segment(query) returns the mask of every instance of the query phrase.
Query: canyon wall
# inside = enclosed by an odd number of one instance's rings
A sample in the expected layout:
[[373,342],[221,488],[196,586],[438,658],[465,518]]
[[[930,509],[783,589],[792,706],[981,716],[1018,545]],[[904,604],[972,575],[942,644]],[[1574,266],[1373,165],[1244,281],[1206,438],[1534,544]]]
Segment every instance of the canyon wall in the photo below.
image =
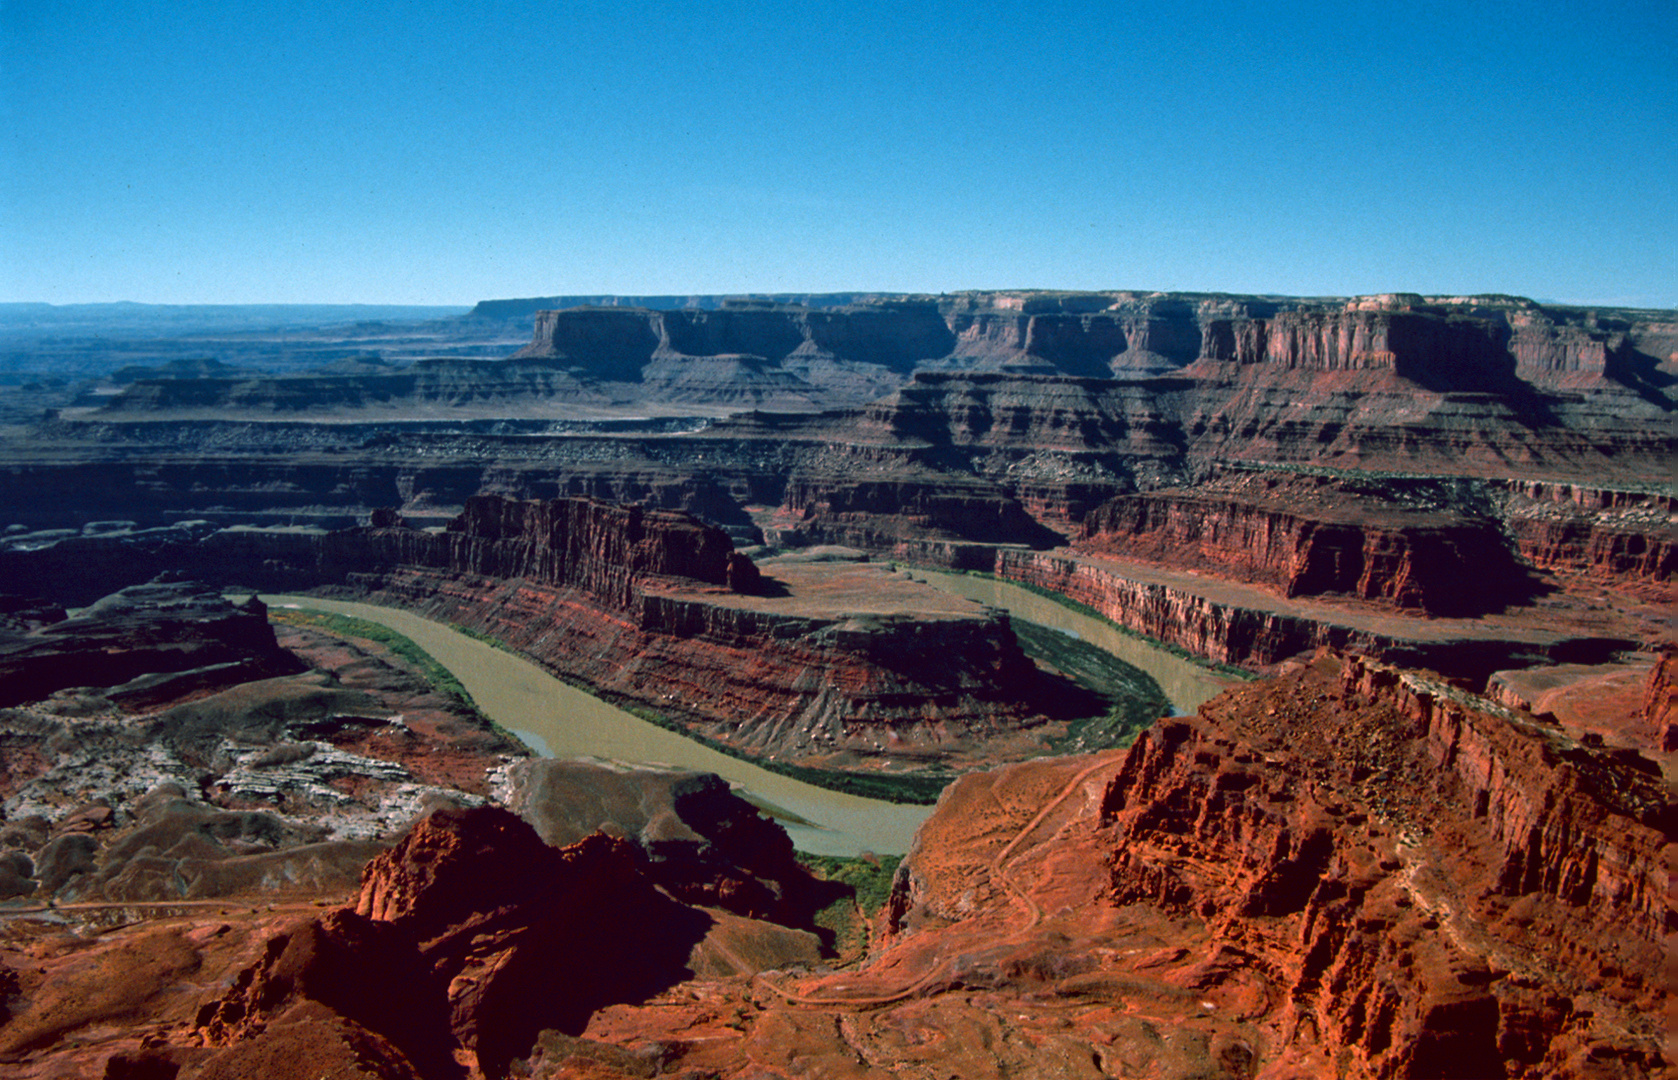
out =
[[1400,623],[1383,624],[1333,609],[1294,610],[1256,598],[1243,601],[1201,581],[1160,579],[1131,567],[1104,567],[1100,559],[1060,553],[981,548],[950,552],[966,564],[957,568],[979,569],[974,563],[992,559],[991,570],[1001,578],[1052,592],[1091,609],[1120,626],[1213,661],[1261,668],[1324,646],[1369,653],[1394,663],[1427,668],[1480,686],[1499,668],[1564,661],[1598,662],[1615,649],[1634,647],[1635,641],[1565,633],[1500,632],[1463,621],[1452,627],[1413,628]]
[[1673,822],[1656,765],[1633,754],[1593,749],[1533,721],[1419,676],[1358,659],[1324,659],[1274,685],[1249,687],[1208,704],[1198,717],[1166,721],[1141,737],[1108,788],[1102,813],[1116,828],[1110,856],[1114,902],[1150,904],[1205,924],[1213,941],[1270,985],[1281,1028],[1314,1036],[1347,1076],[1591,1076],[1590,1068],[1616,1067],[1633,1076],[1661,1065],[1660,1043],[1638,1015],[1661,999],[1661,986],[1647,981],[1673,918],[1661,853]]
[[860,614],[784,614],[740,607],[674,593],[645,592],[632,614],[604,609],[564,588],[415,570],[399,570],[361,581],[371,598],[486,634],[611,701],[651,708],[700,735],[754,756],[779,756],[812,765],[906,769],[987,759],[991,739],[1004,741],[1043,725],[1046,707],[1036,670],[1017,644],[1004,614],[959,619]]
[[1678,568],[1678,497],[1656,493],[1613,490],[1584,485],[1513,481],[1502,485],[1501,518],[1523,558],[1536,567],[1563,573],[1585,574],[1600,579],[1661,584],[1670,582]]
[[642,587],[655,579],[674,578],[749,594],[759,586],[756,566],[735,551],[727,535],[685,514],[583,499],[527,501],[475,495],[442,533],[408,530],[394,513],[375,514],[370,530],[331,534],[323,540],[323,561],[363,569],[410,566],[566,587],[584,592],[614,608],[631,609]]
[[1502,322],[1461,316],[1447,317],[1411,311],[1348,311],[1288,311],[1267,319],[1212,320],[1204,327],[1201,357],[1207,360],[1247,364],[1265,364],[1288,370],[1331,371],[1385,370],[1420,384],[1438,388],[1472,389],[1506,384],[1515,372],[1515,360],[1508,350],[1509,330]]
[[[1447,510],[1407,510],[1333,486],[1293,484],[1257,499],[1234,492],[1168,490],[1121,496],[1101,505],[1084,518],[1076,545],[1080,550],[1148,561],[1186,570],[1214,567],[1220,575],[1270,588],[1285,597],[1337,594],[1433,615],[1472,616],[1529,600],[1534,588],[1494,520],[1469,518]],[[1292,500],[1288,495],[1305,486],[1311,498]]]
[[262,558],[254,548],[221,556],[218,563],[248,580],[269,565],[309,585],[332,585],[481,632],[613,700],[651,707],[713,740],[756,755],[791,753],[806,761],[878,761],[899,769],[986,756],[986,742],[1043,725],[1054,691],[1021,650],[1003,613],[964,606],[903,607],[888,594],[917,586],[891,581],[880,567],[860,594],[828,599],[817,573],[811,597],[764,578],[751,560],[734,551],[727,535],[686,515],[575,499],[527,502],[480,495],[441,533],[404,528],[392,513],[377,514],[372,527],[311,537],[218,534],[239,545],[276,544],[275,558]]
[[796,353],[805,358],[821,355],[905,372],[919,362],[948,354],[954,339],[934,304],[898,301],[833,310],[817,310],[796,306],[737,304],[714,310],[654,310],[631,308],[575,308],[537,313],[533,341],[514,358],[556,360],[583,376],[613,381],[638,381],[640,368],[657,357],[754,356],[779,363]]

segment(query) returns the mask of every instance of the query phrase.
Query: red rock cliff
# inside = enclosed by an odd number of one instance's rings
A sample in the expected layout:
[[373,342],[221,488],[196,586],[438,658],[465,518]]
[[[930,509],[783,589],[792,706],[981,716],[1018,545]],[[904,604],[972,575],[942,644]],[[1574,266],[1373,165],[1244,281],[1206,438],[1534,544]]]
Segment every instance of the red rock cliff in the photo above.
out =
[[1203,359],[1313,371],[1388,370],[1416,382],[1466,388],[1501,381],[1514,374],[1514,361],[1508,350],[1508,328],[1498,320],[1443,316],[1411,311],[1285,311],[1267,319],[1221,319],[1209,321],[1204,328],[1201,352]]
[[1340,594],[1437,615],[1472,615],[1499,609],[1526,596],[1525,575],[1494,523],[1443,511],[1405,511],[1339,490],[1324,491],[1319,487],[1299,501],[1274,493],[1261,500],[1233,492],[1160,491],[1118,497],[1095,509],[1082,523],[1079,549],[1190,569],[1213,567],[1236,580],[1266,585],[1285,597]]
[[[327,559],[365,572],[398,565],[421,566],[457,573],[527,581],[579,590],[623,611],[634,607],[642,585],[665,579],[750,593],[759,582],[754,564],[734,551],[728,535],[684,513],[613,504],[587,498],[530,501],[475,495],[440,535],[391,526],[335,535],[326,539]],[[375,524],[391,525],[387,516],[375,516]]]
[[983,740],[1041,725],[1054,704],[1003,613],[972,608],[897,610],[871,593],[887,581],[875,580],[829,595],[820,570],[807,598],[733,600],[760,590],[761,572],[722,533],[684,514],[615,506],[583,498],[531,503],[480,495],[442,534],[382,526],[326,537],[323,573],[380,599],[482,632],[615,699],[651,706],[715,739],[757,754],[784,753],[891,761],[897,768],[984,754]]
[[1626,582],[1668,583],[1678,569],[1678,500],[1669,495],[1597,488],[1584,485],[1535,482],[1508,482],[1503,511],[1507,526],[1523,557],[1536,566],[1564,573],[1579,573]]
[[952,334],[934,304],[902,300],[820,311],[796,305],[734,305],[715,310],[651,310],[635,308],[579,308],[537,312],[533,340],[516,358],[560,359],[587,377],[613,381],[639,381],[640,369],[656,357],[752,356],[778,362],[790,357],[825,357],[906,371],[919,361],[947,355],[953,344]]
[[1662,855],[1674,817],[1652,762],[1579,745],[1557,731],[1421,676],[1360,660],[1322,659],[1294,677],[1233,692],[1203,707],[1199,717],[1165,721],[1139,739],[1107,793],[1104,813],[1117,829],[1111,860],[1115,901],[1151,904],[1206,924],[1216,944],[1269,984],[1284,1028],[1321,1042],[1347,1076],[1591,1076],[1598,1063],[1613,1062],[1627,1076],[1660,1067],[1661,941],[1675,923]]

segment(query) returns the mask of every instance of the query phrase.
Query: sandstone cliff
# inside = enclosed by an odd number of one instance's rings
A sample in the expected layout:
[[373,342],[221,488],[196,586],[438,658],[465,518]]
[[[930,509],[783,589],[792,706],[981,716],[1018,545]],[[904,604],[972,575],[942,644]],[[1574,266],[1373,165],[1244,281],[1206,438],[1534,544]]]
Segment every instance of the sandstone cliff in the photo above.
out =
[[1530,600],[1537,584],[1519,563],[1494,519],[1463,514],[1441,506],[1409,507],[1365,486],[1308,478],[1266,477],[1263,482],[1119,496],[1085,516],[1077,543],[1080,550],[1146,560],[1183,569],[1215,568],[1220,575],[1273,588],[1284,597],[1340,594],[1435,615],[1473,616]]
[[766,584],[752,561],[734,551],[726,535],[685,515],[572,499],[528,503],[482,495],[443,533],[389,526],[337,533],[299,546],[314,561],[317,584],[335,583],[487,634],[609,697],[657,709],[705,736],[755,755],[795,754],[806,762],[844,766],[873,761],[898,768],[986,758],[990,740],[1008,740],[1060,713],[1060,684],[1039,674],[1014,637],[1005,615],[951,600],[876,567],[777,569],[777,581]]
[[1446,317],[1411,311],[1350,311],[1285,312],[1268,319],[1218,320],[1207,323],[1200,356],[1207,360],[1315,371],[1383,370],[1434,389],[1472,390],[1510,383],[1516,366],[1508,348],[1509,330],[1499,321],[1460,317]]
[[575,308],[537,313],[533,340],[517,357],[560,360],[580,375],[608,381],[639,381],[639,368],[657,357],[684,358],[743,355],[779,362],[795,355],[806,360],[819,356],[900,370],[949,353],[952,335],[933,304],[901,300],[832,310],[817,310],[796,306],[736,304],[716,310],[655,310],[628,308]]
[[[554,849],[511,813],[489,809],[436,813],[368,865],[352,903],[327,913],[221,904],[209,919],[182,911],[74,941],[17,928],[0,945],[0,991],[12,1014],[0,1027],[0,1060],[24,1078],[73,1075],[272,1078],[337,1071],[393,1077],[747,1077],[1050,1074],[1079,1078],[1504,1077],[1513,1080],[1671,1076],[1674,1067],[1664,1023],[1674,989],[1662,945],[1675,920],[1663,865],[1675,814],[1655,764],[1465,694],[1423,673],[1325,654],[1277,679],[1232,690],[1192,716],[1165,720],[1127,751],[1035,760],[966,776],[950,786],[898,872],[866,962],[842,971],[821,969],[812,934],[670,899],[690,865],[703,881],[728,862],[726,838],[690,809],[669,820],[690,780],[676,777],[664,804],[634,777],[591,800],[553,789],[552,827],[597,816],[642,842],[596,834]],[[711,836],[709,856],[658,860],[659,837],[687,846]]]
[[405,529],[390,516],[377,516],[368,532],[344,533],[327,542],[327,560],[334,558],[334,546],[344,546],[346,560],[367,559],[375,566],[417,565],[488,577],[513,578],[579,589],[614,607],[630,608],[636,599],[636,587],[656,579],[675,578],[750,594],[759,584],[754,564],[735,552],[727,535],[686,515],[581,499],[525,501],[475,495],[441,535]]
[[1501,514],[1523,557],[1536,566],[1564,573],[1581,574],[1609,581],[1668,583],[1678,571],[1678,497],[1653,493],[1606,489],[1582,485],[1511,482],[1507,484]]
[[1141,738],[1108,790],[1103,812],[1117,827],[1112,859],[1114,899],[1146,903],[1204,922],[1220,946],[1270,985],[1281,1026],[1312,1037],[1352,1076],[1584,1076],[1608,1061],[1633,1076],[1663,1065],[1653,1012],[1669,990],[1653,965],[1674,918],[1660,855],[1674,821],[1654,762],[1583,746],[1559,732],[1419,676],[1356,660],[1324,661],[1280,684],[1239,691],[1206,707],[1199,718],[1167,721]]

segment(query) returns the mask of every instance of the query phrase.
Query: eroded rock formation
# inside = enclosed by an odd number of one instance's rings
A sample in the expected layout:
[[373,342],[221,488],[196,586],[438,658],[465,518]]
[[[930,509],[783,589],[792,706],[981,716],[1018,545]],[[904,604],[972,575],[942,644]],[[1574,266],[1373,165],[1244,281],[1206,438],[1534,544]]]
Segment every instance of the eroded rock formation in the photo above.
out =
[[557,849],[569,846],[600,830],[634,841],[646,857],[642,869],[652,881],[683,902],[813,930],[812,913],[825,902],[806,871],[795,861],[793,845],[786,832],[732,793],[727,783],[713,774],[635,766],[543,758],[519,763],[509,772],[509,808],[533,825],[544,842]]
[[215,688],[264,676],[296,671],[296,662],[276,645],[263,605],[254,599],[237,606],[201,582],[159,581],[130,587],[99,600],[70,619],[37,603],[13,613],[33,611],[41,616],[0,637],[0,708],[42,698],[62,689],[91,685],[107,688],[118,697],[138,700],[194,688]]
[[[164,668],[113,687],[79,685],[0,712],[0,894],[29,904],[166,905],[262,891],[283,895],[331,896],[353,885],[362,864],[417,815],[437,805],[481,803],[492,792],[491,774],[525,749],[497,732],[462,702],[435,689],[375,642],[355,642],[260,618],[242,629],[298,673],[267,677],[235,661],[198,668],[194,653],[152,652],[151,659],[189,664],[186,673]],[[185,612],[167,599],[185,594],[215,613],[249,615],[198,585],[126,590],[101,618],[60,624],[59,646],[88,651],[112,644],[110,609],[121,610],[121,626],[144,637],[147,626],[180,624]],[[101,681],[101,671],[85,662],[80,683]]]
[[1435,615],[1477,615],[1531,600],[1536,586],[1493,519],[1466,515],[1443,506],[1409,507],[1357,486],[1311,478],[1266,478],[1266,482],[1120,496],[1085,516],[1077,543],[1081,550],[1141,559],[1181,569],[1215,568],[1219,575],[1272,588],[1285,597],[1340,594]]
[[953,601],[878,567],[777,566],[772,588],[722,533],[683,515],[618,508],[580,499],[532,505],[483,496],[443,534],[377,528],[328,537],[322,563],[357,567],[341,578],[372,596],[478,630],[609,696],[649,705],[718,741],[763,756],[793,751],[808,762],[844,766],[865,758],[904,767],[967,759],[989,741],[1009,739],[1057,714],[1059,685],[1046,681],[1018,646],[1004,614]]
[[[1455,690],[1425,674],[1328,654],[1275,679],[1230,691],[1192,716],[1163,721],[1127,751],[1013,764],[950,786],[900,870],[868,959],[846,971],[814,971],[815,939],[792,928],[677,903],[657,889],[658,819],[675,808],[686,780],[669,775],[676,802],[634,805],[649,789],[631,777],[598,799],[565,795],[551,822],[565,831],[597,815],[647,846],[597,833],[558,849],[504,810],[443,811],[372,861],[350,906],[323,914],[225,910],[197,924],[177,916],[73,944],[15,934],[0,946],[0,986],[13,1013],[0,1027],[0,1058],[25,1078],[65,1070],[188,1079],[295,1076],[298,1068],[371,1072],[385,1077],[587,1076],[618,1079],[661,1072],[742,1079],[942,1072],[1103,1077],[1654,1077],[1673,1071],[1663,1022],[1674,989],[1662,949],[1675,918],[1663,863],[1675,816],[1657,763]],[[166,993],[191,973],[197,994]]]
[[1350,659],[1323,662],[1281,684],[1235,692],[1191,719],[1166,722],[1140,740],[1109,789],[1103,812],[1119,827],[1113,863],[1115,897],[1201,918],[1248,969],[1265,973],[1284,1026],[1316,1032],[1330,1056],[1358,1075],[1578,1075],[1607,1060],[1638,1075],[1663,1063],[1659,1037],[1638,1015],[1668,992],[1654,964],[1674,918],[1660,863],[1674,813],[1655,764],[1632,753],[1593,750],[1562,733],[1410,673]]
[[476,495],[441,535],[405,529],[394,515],[379,514],[368,531],[340,534],[324,543],[323,564],[339,562],[355,569],[395,566],[429,566],[458,573],[568,587],[588,594],[615,608],[633,608],[640,588],[667,578],[683,579],[691,584],[721,586],[736,593],[752,593],[760,586],[755,564],[735,551],[727,535],[686,515],[581,499],[523,501]]

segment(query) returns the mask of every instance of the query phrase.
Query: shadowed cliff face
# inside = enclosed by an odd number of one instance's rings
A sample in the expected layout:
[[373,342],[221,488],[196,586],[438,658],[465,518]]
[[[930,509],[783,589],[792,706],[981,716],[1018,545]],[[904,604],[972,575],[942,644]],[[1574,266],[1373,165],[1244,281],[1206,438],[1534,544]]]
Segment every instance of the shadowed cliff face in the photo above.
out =
[[256,600],[236,606],[206,585],[189,581],[157,581],[146,585],[134,585],[95,602],[74,617],[47,621],[26,633],[0,631],[0,707],[37,700],[64,688],[91,685],[114,687],[119,696],[138,701],[148,694],[147,682],[158,683],[172,677],[178,694],[185,685],[210,690],[254,678],[296,672],[298,663],[277,645],[262,605]]
[[1317,478],[1226,479],[1223,484],[1122,496],[1100,506],[1083,520],[1079,550],[1135,558],[1182,569],[1213,567],[1232,579],[1265,585],[1285,597],[1338,594],[1440,616],[1474,616],[1528,602],[1541,590],[1535,576],[1518,564],[1515,551],[1493,520],[1437,506],[1426,508],[1385,495],[1369,484],[1357,485]]
[[1386,370],[1433,390],[1460,390],[1511,388],[1517,362],[1509,348],[1510,330],[1502,321],[1464,317],[1442,317],[1409,311],[1387,312],[1284,312],[1271,319],[1219,320],[1206,324],[1201,353],[1203,359],[1313,371]]
[[1546,307],[1510,297],[1425,298],[1400,294],[1343,301],[1167,294],[968,294],[952,297],[879,297],[835,307],[739,302],[656,310],[626,306],[577,307],[537,312],[531,343],[504,361],[426,358],[404,368],[306,372],[278,379],[248,372],[125,380],[118,395],[85,399],[111,415],[240,413],[265,416],[320,410],[399,412],[421,408],[564,418],[563,402],[609,412],[684,404],[710,413],[756,407],[798,411],[860,403],[902,387],[915,371],[1010,372],[1083,377],[1148,377],[1203,364],[1259,365],[1279,371],[1386,372],[1429,391],[1527,396],[1613,384],[1657,407],[1671,410],[1673,324],[1640,312],[1600,312]]
[[451,523],[442,541],[448,553],[392,553],[394,561],[417,561],[445,565],[451,570],[504,578],[523,578],[581,588],[618,607],[631,604],[633,583],[653,578],[675,577],[750,594],[760,583],[751,560],[736,554],[727,535],[688,516],[581,499],[528,502],[477,495],[468,500],[464,513]]
[[707,915],[662,896],[642,874],[632,845],[596,834],[562,850],[546,847],[527,824],[502,809],[482,808],[463,812],[442,811],[416,826],[398,846],[368,863],[357,904],[273,939],[263,960],[243,973],[225,997],[202,1007],[196,1020],[208,1043],[231,1048],[217,1062],[222,1070],[241,1060],[257,1066],[265,1043],[284,1039],[298,1003],[315,1002],[346,1023],[378,1034],[397,1052],[385,1058],[398,1075],[503,1077],[545,1028],[578,1033],[596,1008],[615,1001],[643,999],[690,975],[688,957],[713,924]]
[[922,302],[858,307],[833,311],[794,307],[736,307],[713,311],[687,310],[664,311],[629,308],[578,308],[537,313],[533,341],[516,357],[559,360],[580,376],[607,381],[639,381],[642,368],[656,358],[696,358],[749,355],[780,364],[795,354],[804,361],[820,357],[908,372],[919,362],[947,355],[955,339],[934,305]]

